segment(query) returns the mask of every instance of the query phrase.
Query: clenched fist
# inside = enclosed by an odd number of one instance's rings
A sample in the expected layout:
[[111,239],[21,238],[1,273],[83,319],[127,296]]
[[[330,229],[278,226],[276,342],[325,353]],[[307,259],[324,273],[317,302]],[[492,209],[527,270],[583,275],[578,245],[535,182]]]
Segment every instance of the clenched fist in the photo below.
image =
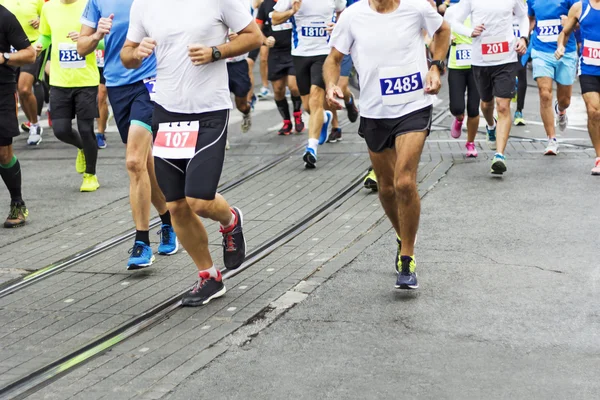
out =
[[134,55],[136,59],[140,60],[144,60],[152,55],[156,47],[157,43],[153,38],[145,37],[136,49]]

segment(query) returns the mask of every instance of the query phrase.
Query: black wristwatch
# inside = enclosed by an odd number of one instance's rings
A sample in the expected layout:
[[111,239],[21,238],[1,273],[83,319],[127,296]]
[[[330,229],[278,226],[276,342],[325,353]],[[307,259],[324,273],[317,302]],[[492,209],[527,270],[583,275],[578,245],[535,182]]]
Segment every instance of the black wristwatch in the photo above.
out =
[[212,50],[212,58],[213,62],[220,60],[222,56],[222,54],[215,45],[214,47],[213,45]]
[[446,65],[445,61],[441,60],[432,60],[431,62],[431,66],[436,66],[438,69],[440,73],[440,75],[444,75],[446,71]]

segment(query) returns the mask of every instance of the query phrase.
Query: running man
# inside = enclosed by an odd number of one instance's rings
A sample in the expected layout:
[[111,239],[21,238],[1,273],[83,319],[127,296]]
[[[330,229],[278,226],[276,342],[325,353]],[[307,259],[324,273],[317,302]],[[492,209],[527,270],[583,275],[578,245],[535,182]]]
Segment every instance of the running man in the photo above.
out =
[[[199,2],[195,0],[179,0],[176,7],[163,0],[134,0],[131,9],[131,18],[127,39],[121,52],[121,58],[125,67],[132,69],[140,68],[144,60],[156,53],[157,64],[156,97],[153,119],[154,145],[153,151],[158,182],[164,192],[177,236],[199,270],[199,278],[193,289],[184,295],[182,302],[184,306],[199,306],[225,294],[226,290],[219,270],[214,266],[208,246],[208,236],[200,217],[218,221],[223,235],[223,261],[227,269],[237,269],[245,259],[246,247],[243,230],[243,217],[239,208],[231,208],[227,202],[217,191],[224,161],[229,113],[232,107],[228,84],[226,59],[244,54],[261,45],[262,35],[247,7],[239,0],[221,0],[217,2]],[[238,34],[234,40],[228,41],[229,29]]]
[[[396,232],[398,244],[397,249],[397,258],[394,268],[398,274],[396,289],[418,289],[414,247],[420,216],[420,201],[416,180],[419,161],[432,121],[433,97],[441,88],[440,74],[445,70],[444,60],[450,43],[450,27],[428,2],[421,0],[371,0],[358,2],[345,11],[334,29],[331,41],[331,52],[325,64],[324,73],[327,86],[327,99],[330,106],[341,110],[342,89],[337,85],[344,56],[351,53],[361,80],[361,119],[359,132],[366,140],[372,164],[378,178],[380,201]],[[433,65],[428,69],[423,31],[427,31],[436,44]]]
[[[252,110],[250,102],[248,100],[248,94],[252,89],[252,84],[249,73],[249,65],[247,60],[248,54],[243,55],[226,59],[229,81],[229,90],[234,96],[235,107],[242,115],[241,132],[246,133],[250,131],[252,124]],[[229,32],[229,40],[234,40],[237,34]]]
[[330,134],[330,126],[333,116],[332,112],[325,109],[325,83],[323,79],[323,65],[329,51],[330,26],[335,19],[337,13],[344,11],[346,0],[278,0],[272,18],[272,25],[280,25],[293,18],[295,22],[295,29],[292,34],[294,39],[292,50],[298,86],[305,110],[310,114],[308,137],[308,145],[303,158],[305,168],[312,169],[316,168],[317,158],[317,147],[327,142]]
[[[98,46],[99,47],[96,51],[97,64],[99,69],[100,81],[98,97],[99,113],[99,117],[97,120],[98,133],[96,135],[97,143],[99,149],[104,149],[107,147],[106,136],[105,136],[109,115],[108,96],[106,84],[106,80],[104,76],[105,58],[105,50],[103,41],[101,41]],[[82,25],[82,31],[84,28]],[[81,39],[81,32],[80,37]]]
[[[570,37],[565,50],[565,55],[558,61],[555,56],[558,44],[557,43],[562,28],[562,17],[567,16],[571,7],[580,0],[529,0],[528,5],[530,19],[535,25],[535,32],[532,39],[533,76],[537,83],[540,97],[540,112],[548,139],[544,155],[557,155],[559,151],[559,146],[556,136],[555,125],[557,121],[560,130],[564,132],[568,125],[567,110],[570,105],[573,85],[577,72],[577,44],[574,36]],[[553,81],[557,86],[557,100],[553,104]]]
[[[526,3],[522,0],[491,1],[487,0],[461,0],[455,7],[449,18],[454,31],[460,34],[473,37],[472,66],[474,77],[481,100],[481,109],[487,124],[487,140],[491,150],[496,150],[491,167],[491,174],[500,175],[507,171],[506,160],[504,154],[512,126],[510,104],[514,95],[518,70],[518,54],[522,55],[526,52],[528,43],[526,38],[529,27]],[[515,38],[513,28],[513,16],[520,18],[520,38]],[[473,28],[465,27],[463,23],[470,16]],[[498,120],[494,118],[494,108],[497,108]]]
[[[301,133],[305,127],[302,117],[302,100],[298,89],[293,59],[291,52],[293,23],[289,20],[281,24],[273,26],[271,19],[277,0],[264,0],[259,7],[256,18],[257,24],[266,37],[263,44],[269,48],[268,65],[268,78],[272,84],[274,92],[274,99],[278,110],[283,119],[283,127],[278,131],[278,135],[290,135],[294,127],[297,133]],[[290,89],[293,111],[293,125],[286,93],[286,88]]]
[[[9,215],[4,224],[4,228],[14,228],[24,226],[29,214],[22,196],[22,179],[20,163],[13,152],[13,138],[20,135],[17,116],[18,109],[16,93],[17,89],[16,68],[36,62],[36,53],[17,18],[1,4],[0,7],[0,174],[9,192],[11,198]],[[11,54],[11,49],[16,50]]]
[[[528,85],[527,64],[528,60],[523,60],[523,57],[527,56],[518,55],[518,62],[516,78],[517,80],[515,95],[512,100],[516,104],[516,108],[513,122],[514,126],[525,126],[526,122],[523,116],[523,112],[525,105]],[[521,18],[514,16],[513,23],[513,31],[514,35],[517,40],[522,36],[520,28]],[[528,34],[523,36],[530,36]]]
[[[94,128],[94,121],[98,116],[98,86],[100,80],[95,53],[93,53],[84,58],[77,53],[77,42],[81,25],[79,21],[86,4],[86,0],[53,0],[43,6],[40,27],[40,37],[35,46],[38,55],[52,44],[50,87],[50,103],[52,108],[53,128],[55,136],[60,140],[77,148],[76,171],[84,176],[80,192],[94,192],[100,187],[96,174],[98,150]],[[77,117],[78,132],[72,128],[72,119]]]
[[156,60],[154,56],[147,58],[136,71],[127,70],[121,63],[120,50],[125,42],[128,28],[132,0],[90,0],[81,18],[82,26],[77,48],[80,54],[92,54],[103,40],[104,42],[104,75],[116,123],[123,142],[126,146],[126,165],[130,180],[130,200],[132,215],[136,228],[136,234],[127,269],[132,270],[149,267],[155,259],[150,243],[149,226],[151,204],[153,204],[161,219],[159,254],[166,255],[175,254],[179,247],[173,228],[165,197],[158,186],[151,149],[152,145],[152,114],[154,106],[151,99],[154,88],[154,79],[156,75]]
[[[39,145],[42,140],[43,129],[39,124],[38,110],[44,104],[38,104],[38,99],[35,94],[35,90],[40,91],[44,89],[39,85],[35,85],[38,81],[45,55],[41,54],[34,63],[23,65],[18,76],[18,86],[19,102],[24,113],[29,122],[24,125],[29,132],[28,145]],[[40,35],[39,30],[41,12],[44,4],[44,0],[3,0],[1,3],[12,13],[16,16],[27,36],[31,44],[35,43],[38,39]],[[40,100],[44,100],[40,92]]]
[[567,54],[571,34],[579,22],[581,36],[583,43],[582,54],[580,60],[580,73],[579,77],[583,99],[586,105],[588,116],[588,131],[596,153],[595,166],[591,171],[592,175],[600,176],[600,28],[600,0],[583,0],[574,4],[569,11],[567,20],[559,37],[556,53],[556,59],[560,60]]
[[[462,134],[462,129],[465,118],[465,108],[467,115],[467,130],[466,157],[471,158],[476,158],[478,154],[476,147],[475,140],[479,126],[480,117],[479,110],[480,98],[471,66],[471,59],[473,44],[473,38],[469,35],[462,35],[452,30],[451,46],[448,69],[449,71],[448,76],[450,111],[455,118],[451,126],[451,136],[456,139],[460,138]],[[449,7],[445,12],[445,18],[447,18],[455,11],[455,7]],[[463,22],[464,27],[471,28],[470,18]],[[468,97],[465,105],[465,93]]]

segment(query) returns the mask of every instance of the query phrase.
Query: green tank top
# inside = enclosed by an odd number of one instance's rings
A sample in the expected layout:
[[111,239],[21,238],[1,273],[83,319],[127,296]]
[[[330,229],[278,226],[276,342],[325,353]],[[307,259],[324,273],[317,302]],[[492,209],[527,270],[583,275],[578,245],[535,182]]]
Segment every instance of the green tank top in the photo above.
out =
[[[450,50],[449,65],[447,66],[451,69],[471,69],[471,49],[473,40],[471,37],[460,35],[453,31],[452,32],[454,40]],[[464,23],[466,27],[471,27],[471,22],[470,17]]]

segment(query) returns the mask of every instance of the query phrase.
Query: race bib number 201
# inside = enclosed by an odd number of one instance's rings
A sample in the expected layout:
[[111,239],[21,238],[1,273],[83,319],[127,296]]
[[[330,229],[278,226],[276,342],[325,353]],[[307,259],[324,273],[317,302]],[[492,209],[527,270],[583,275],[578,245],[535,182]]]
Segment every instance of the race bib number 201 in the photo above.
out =
[[490,37],[482,40],[481,49],[482,53],[482,57],[484,61],[489,62],[501,61],[507,58],[509,54],[510,50],[509,43],[506,39],[495,37]]
[[195,155],[199,129],[199,121],[183,122],[164,123],[160,124],[154,143],[153,150],[153,156],[166,159],[191,159]]
[[423,87],[423,83],[421,75],[417,68],[412,66],[406,67],[397,67],[381,68],[379,71],[379,76],[382,99],[384,105],[399,105],[422,99],[424,94]]
[[588,65],[595,66],[600,66],[600,42],[588,40],[584,40],[582,53],[583,63]]

